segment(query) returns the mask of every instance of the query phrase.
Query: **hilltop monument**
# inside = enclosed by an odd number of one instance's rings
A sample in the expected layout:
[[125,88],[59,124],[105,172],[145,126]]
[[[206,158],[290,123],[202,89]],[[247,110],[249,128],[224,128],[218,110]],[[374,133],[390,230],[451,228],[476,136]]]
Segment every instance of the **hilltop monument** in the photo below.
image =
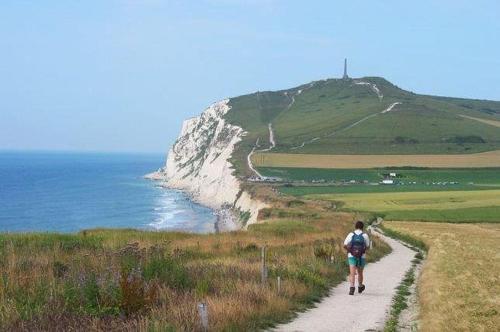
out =
[[345,58],[344,61],[344,70],[343,79],[345,80],[349,79],[349,77],[347,73],[347,58]]

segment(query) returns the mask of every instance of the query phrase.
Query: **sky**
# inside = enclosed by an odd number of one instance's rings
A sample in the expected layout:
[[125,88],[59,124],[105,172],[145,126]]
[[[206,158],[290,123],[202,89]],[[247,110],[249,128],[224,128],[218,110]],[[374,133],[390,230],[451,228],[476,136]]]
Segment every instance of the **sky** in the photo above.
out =
[[404,89],[419,93],[482,99],[500,100],[500,1],[428,0],[411,1],[389,0],[368,1],[220,0],[67,0],[1,0],[0,5],[0,150],[48,150],[164,153],[176,139],[184,119],[197,115],[213,102],[229,97],[265,90],[285,89],[315,80],[342,76],[343,58],[348,57],[350,77],[381,76]]

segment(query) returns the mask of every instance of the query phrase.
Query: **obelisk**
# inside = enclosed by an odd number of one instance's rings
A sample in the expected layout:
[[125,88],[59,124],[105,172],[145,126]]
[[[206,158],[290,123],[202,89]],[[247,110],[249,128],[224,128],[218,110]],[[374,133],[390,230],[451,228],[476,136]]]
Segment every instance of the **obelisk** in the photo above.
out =
[[343,78],[344,80],[349,79],[347,72],[347,58],[345,58],[344,63],[344,71]]

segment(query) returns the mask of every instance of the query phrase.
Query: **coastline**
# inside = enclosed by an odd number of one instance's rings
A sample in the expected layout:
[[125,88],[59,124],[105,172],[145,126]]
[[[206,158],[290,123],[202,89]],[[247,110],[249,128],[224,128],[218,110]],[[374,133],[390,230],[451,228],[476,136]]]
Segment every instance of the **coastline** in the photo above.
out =
[[179,190],[183,193],[193,202],[201,205],[212,210],[217,219],[214,223],[214,232],[219,233],[235,231],[239,230],[243,228],[238,222],[238,218],[235,214],[230,207],[226,208],[219,208],[212,206],[203,203],[203,201],[199,200],[188,190],[174,187],[169,185],[163,174],[158,169],[158,171],[146,174],[142,177],[145,179],[158,182],[157,184],[161,187],[167,189]]
[[[115,154],[80,152],[64,153],[63,152],[29,152],[1,153],[0,182],[0,193],[2,204],[0,215],[0,231],[20,233],[29,232],[44,232],[70,234],[90,229],[106,228],[119,229],[129,228],[154,231],[168,224],[175,228],[180,226],[189,232],[196,232],[208,229],[213,232],[212,226],[215,218],[210,210],[198,205],[188,210],[191,205],[187,197],[159,188],[157,184],[143,178],[144,174],[156,169],[165,162],[161,154],[152,155],[129,153]],[[201,220],[196,224],[184,223],[190,220]]]
[[245,229],[247,225],[256,223],[259,210],[269,206],[264,202],[254,199],[249,193],[242,189],[242,183],[234,174],[234,167],[230,161],[235,147],[247,133],[240,127],[226,121],[225,116],[231,109],[228,98],[214,103],[204,110],[199,116],[185,120],[177,140],[169,150],[165,166],[152,173],[146,174],[144,178],[159,181],[161,186],[185,192],[193,201],[214,210],[218,220],[216,228],[219,232],[232,231],[239,229]]

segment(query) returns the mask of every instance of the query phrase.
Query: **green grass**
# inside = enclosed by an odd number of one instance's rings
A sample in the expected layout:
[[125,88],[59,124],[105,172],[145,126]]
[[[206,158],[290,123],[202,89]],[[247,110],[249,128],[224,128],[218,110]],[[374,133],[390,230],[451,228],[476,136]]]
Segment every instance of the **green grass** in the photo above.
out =
[[[405,185],[366,185],[362,184],[348,185],[317,185],[297,184],[290,186],[279,186],[279,191],[283,194],[311,199],[328,200],[340,203],[336,207],[348,211],[361,211],[383,216],[386,220],[405,220],[447,222],[460,223],[483,222],[495,223],[500,221],[500,202],[495,203],[494,198],[500,186],[500,169],[496,168],[472,169],[416,169],[409,168],[397,169],[362,169],[358,170],[342,169],[272,168],[259,168],[263,174],[269,176],[277,176],[290,181],[301,181],[310,182],[314,180],[338,181],[349,180],[377,182],[381,180],[384,173],[395,172],[399,175],[397,180],[403,182],[417,182],[417,184]],[[433,182],[460,182],[453,185],[432,185]]]
[[475,184],[496,184],[500,185],[500,168],[484,168],[452,169],[418,168],[419,169],[403,168],[361,169],[325,169],[303,168],[280,168],[262,167],[258,169],[263,175],[280,177],[286,180],[293,181],[310,181],[323,179],[327,181],[333,181],[352,180],[361,181],[366,180],[370,182],[378,182],[384,178],[383,175],[395,171],[398,175],[397,180],[405,182],[414,181],[421,184],[436,182],[449,182],[453,181],[462,184],[467,184],[472,181]]
[[327,169],[305,168],[284,168],[262,167],[257,168],[261,174],[265,176],[275,177],[279,177],[289,181],[304,181],[309,182],[322,179],[329,181],[351,180],[353,179],[358,181],[367,180],[371,182],[377,182],[382,179],[381,172],[385,173],[390,172],[386,170],[366,169]]
[[413,265],[411,269],[407,272],[402,282],[397,288],[396,295],[394,296],[392,306],[390,311],[389,318],[386,323],[384,329],[385,332],[396,332],[398,329],[398,325],[399,317],[402,311],[408,308],[407,299],[411,294],[410,289],[412,285],[415,281],[415,265]]
[[[300,183],[291,184],[279,187],[279,191],[285,195],[298,196],[329,194],[356,193],[421,192],[426,191],[465,191],[492,190],[500,188],[500,168],[451,169],[415,168],[352,169],[325,169],[303,168],[279,168],[263,167],[258,170],[265,176],[279,177],[287,181]],[[309,184],[313,181],[322,180],[329,182],[338,182],[354,180],[358,182],[368,181],[370,183],[379,183],[386,173],[395,172],[399,175],[395,180],[401,183],[397,185],[381,185],[361,184],[347,185]],[[448,181],[447,185],[437,184]],[[451,182],[458,182],[458,184],[448,184]]]
[[[376,77],[366,77],[359,80],[376,84],[385,97],[381,101],[368,86],[357,85],[350,81],[331,79],[314,82],[286,90],[258,92],[230,99],[231,110],[225,116],[228,121],[243,128],[248,133],[237,146],[233,154],[232,162],[239,174],[251,175],[246,165],[246,157],[258,139],[262,148],[269,146],[268,122],[273,124],[277,145],[274,152],[334,154],[428,154],[469,153],[500,149],[500,128],[459,116],[464,115],[483,119],[500,120],[500,102],[438,97],[415,94],[401,89],[384,79]],[[401,102],[394,111],[383,114],[378,114],[394,102]],[[322,138],[300,149],[290,149],[316,137]],[[373,114],[373,116],[353,127],[350,125]],[[334,136],[326,137],[334,132]]]
[[428,154],[465,153],[479,152],[498,149],[500,145],[500,128],[472,120],[463,118],[451,112],[433,107],[430,103],[415,100],[411,102],[396,106],[397,110],[388,113],[375,116],[346,131],[340,132],[333,137],[319,140],[301,149],[300,153],[347,154]]
[[285,220],[281,220],[270,223],[255,224],[249,226],[249,230],[257,234],[263,235],[266,234],[270,234],[274,236],[282,237],[293,236],[298,234],[309,233],[313,232],[315,230],[314,226],[309,223],[301,221]]
[[[381,228],[385,235],[389,236],[390,237],[401,241],[409,245],[419,249],[425,252],[427,252],[429,248],[427,244],[423,241],[407,234],[405,233],[399,232],[390,228],[384,227],[384,223],[377,227]],[[421,255],[417,256],[421,258]]]
[[[0,233],[0,326],[6,330],[109,330],[135,330],[142,325],[147,330],[200,330],[196,309],[197,303],[207,301],[211,316],[210,330],[261,330],[292,317],[293,312],[310,307],[329,291],[330,287],[344,279],[348,271],[340,244],[344,236],[352,227],[352,219],[344,214],[335,214],[306,206],[303,201],[284,201],[291,206],[287,209],[269,209],[272,217],[267,223],[251,225],[248,230],[221,234],[197,234],[101,229],[89,230],[74,234],[40,233]],[[260,248],[267,246],[269,279],[262,285],[260,271]],[[391,249],[379,240],[368,261],[378,260]],[[282,282],[281,293],[276,292],[276,279],[280,275]],[[326,261],[323,252],[336,259]]]
[[325,135],[342,128],[364,117],[377,112],[379,108],[389,106],[389,101],[380,102],[377,96],[371,91],[365,87],[356,85],[352,86],[350,82],[339,80],[328,80],[326,81],[316,82],[312,88],[304,90],[300,95],[295,97],[295,102],[289,110],[280,114],[275,121],[276,136],[279,143],[278,150],[288,150],[289,147],[299,145],[302,141],[316,137]]
[[307,198],[334,201],[340,201],[345,202],[345,208],[362,211],[388,211],[411,210],[424,209],[428,210],[439,209],[452,209],[469,208],[493,206],[500,206],[500,190],[481,190],[477,191],[445,191],[413,192],[391,193],[372,193],[350,194],[315,195],[307,196]]
[[[323,138],[294,151],[298,153],[349,154],[366,154],[465,153],[484,151],[498,148],[500,131],[494,127],[468,119],[466,121],[458,115],[463,114],[482,118],[499,119],[500,102],[487,102],[487,106],[472,100],[464,107],[465,102],[458,103],[453,100],[413,94],[400,89],[381,78],[363,78],[377,85],[385,96],[380,102],[373,92],[362,86],[353,86],[341,81],[327,81],[301,95],[289,112],[283,113],[278,119],[282,124],[276,125],[278,140],[283,142],[277,149],[283,152],[295,152],[287,150],[288,141],[299,142],[336,131],[335,135],[329,138]],[[394,102],[402,102],[394,111],[375,116],[347,130],[342,129],[366,116],[380,112]],[[479,144],[468,143],[462,144],[452,143],[454,137],[479,136],[486,142]]]
[[382,216],[388,220],[440,221],[453,222],[500,222],[500,190],[477,190],[475,191],[444,191],[372,193],[351,193],[312,195],[306,196],[306,198],[338,202],[337,206],[346,211],[360,211]]
[[0,250],[4,249],[7,244],[15,248],[21,248],[35,251],[44,250],[61,250],[69,252],[81,250],[96,250],[102,247],[102,236],[90,236],[88,237],[81,233],[74,235],[70,234],[48,233],[16,233],[10,234],[4,233],[0,233]]
[[383,230],[384,234],[390,237],[401,241],[417,252],[414,259],[412,261],[412,266],[409,271],[407,271],[403,280],[397,288],[397,291],[392,301],[392,304],[388,319],[385,324],[384,331],[387,332],[394,332],[398,330],[399,317],[402,311],[408,308],[408,298],[411,294],[410,289],[415,282],[416,276],[415,274],[416,266],[421,263],[424,258],[423,252],[427,253],[429,249],[428,245],[423,241],[407,234],[385,227],[382,223],[379,227]]
[[385,219],[390,220],[396,220],[429,221],[440,222],[465,223],[481,222],[500,223],[500,206],[486,206],[484,207],[453,209],[433,210],[429,209],[415,210],[381,212]]
[[342,185],[334,186],[330,185],[328,186],[283,186],[279,187],[279,191],[284,194],[294,196],[320,195],[323,194],[360,193],[388,193],[393,192],[395,193],[402,192],[443,191],[463,191],[490,190],[497,189],[500,187],[490,186],[460,185],[439,186],[441,185],[413,185],[397,186],[375,185]]

